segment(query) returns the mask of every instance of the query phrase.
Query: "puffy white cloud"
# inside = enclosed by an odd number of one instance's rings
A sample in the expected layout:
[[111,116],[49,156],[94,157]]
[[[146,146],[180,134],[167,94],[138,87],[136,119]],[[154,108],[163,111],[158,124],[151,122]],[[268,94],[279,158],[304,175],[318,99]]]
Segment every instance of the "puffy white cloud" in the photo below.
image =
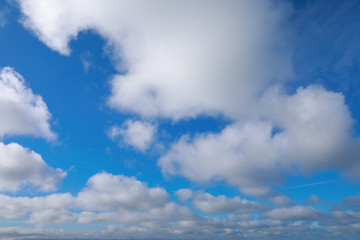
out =
[[184,203],[191,198],[192,198],[193,194],[194,194],[192,190],[191,189],[187,189],[183,188],[185,189],[180,189],[175,192],[175,194],[180,202]]
[[156,229],[165,228],[169,227],[175,222],[187,220],[196,220],[197,218],[195,214],[191,212],[188,208],[180,206],[172,202],[169,202],[163,206],[150,209],[143,211],[119,210],[121,211],[101,212],[99,213],[87,211],[81,212],[78,216],[78,223],[121,223],[127,226],[124,230],[135,227],[140,228],[145,228],[147,231]]
[[119,145],[123,144],[131,146],[139,150],[144,151],[148,149],[151,145],[153,143],[156,131],[156,127],[148,122],[146,122],[127,120],[121,127],[117,126],[111,127],[108,131],[108,135],[111,139],[115,140],[119,140]]
[[287,145],[285,150],[290,157],[295,161],[298,168],[303,171],[309,171],[325,167],[332,165],[331,160],[334,160],[333,155],[341,152],[350,141],[349,137],[353,121],[342,94],[328,91],[320,86],[311,85],[306,88],[298,88],[295,94],[291,95],[286,95],[282,94],[276,89],[267,93],[263,100],[264,107],[268,109],[268,117],[283,131],[279,134]]
[[75,220],[75,214],[72,213],[68,211],[64,210],[46,209],[48,210],[43,210],[35,212],[32,213],[28,222],[29,223],[37,225],[44,225],[50,223],[55,223],[59,224],[63,223],[67,223],[71,222]]
[[197,209],[203,212],[208,213],[233,213],[237,212],[238,213],[259,212],[264,210],[269,207],[265,205],[257,202],[251,201],[245,199],[241,199],[237,196],[232,198],[228,198],[224,195],[216,196],[216,197],[208,193],[198,192],[192,201],[193,206]]
[[31,135],[45,138],[49,140],[54,140],[57,136],[51,131],[49,123],[51,116],[46,105],[41,96],[34,94],[30,88],[26,87],[25,82],[22,76],[9,67],[4,67],[0,73],[0,113],[1,117],[0,120],[0,139],[5,136],[18,135]]
[[281,144],[277,139],[271,137],[272,125],[267,122],[259,122],[255,123],[250,123],[243,126],[239,124],[234,124],[227,127],[217,134],[205,134],[197,137],[191,141],[185,136],[172,146],[168,153],[159,160],[159,164],[165,174],[180,174],[192,180],[202,182],[220,179],[224,179],[231,184],[238,186],[244,192],[251,195],[261,196],[269,193],[268,182],[279,183],[281,179],[278,175],[281,166],[277,166],[278,159],[277,146]]
[[169,197],[167,193],[164,189],[159,187],[149,188],[146,184],[139,181],[133,177],[128,177],[121,175],[114,175],[103,172],[95,175],[90,178],[87,183],[87,187],[78,194],[77,199],[77,203],[82,209],[103,211],[127,209],[130,210],[142,210],[156,207],[164,205],[168,200]]
[[315,195],[312,194],[309,198],[305,199],[304,204],[307,205],[313,205],[318,204],[325,203],[327,202],[320,199]]
[[337,156],[343,152],[345,146],[350,142],[349,135],[352,120],[342,94],[327,91],[321,87],[311,86],[305,88],[299,88],[294,95],[286,95],[274,90],[264,95],[261,106],[269,108],[262,111],[262,120],[250,120],[244,123],[237,122],[227,126],[219,133],[201,134],[192,139],[184,135],[180,140],[173,144],[168,152],[158,160],[164,174],[179,174],[194,181],[203,182],[222,179],[233,185],[238,186],[243,193],[255,196],[275,195],[271,192],[270,185],[279,185],[282,181],[283,174],[294,174],[294,168],[305,174],[325,167],[341,169],[337,167]]
[[215,114],[220,113],[236,118],[248,111],[257,94],[263,92],[271,82],[286,79],[292,76],[291,55],[287,42],[284,24],[289,12],[286,5],[265,0],[255,2],[250,0],[238,1],[180,1],[170,2],[159,0],[148,3],[136,1],[110,1],[84,0],[80,1],[62,0],[47,2],[36,0],[25,1],[19,0],[25,26],[33,31],[46,45],[62,54],[70,54],[69,41],[76,38],[78,32],[90,29],[99,34],[108,41],[109,48],[119,70],[127,73],[116,75],[111,82],[111,95],[108,102],[110,106],[122,111],[131,111],[148,117],[159,116],[177,119],[196,116],[200,114]]
[[282,195],[277,195],[279,196],[275,196],[270,198],[271,202],[272,202],[277,205],[280,206],[288,206],[293,204],[290,198],[286,196]]
[[269,212],[264,213],[264,215],[272,219],[281,220],[319,220],[324,215],[322,211],[315,209],[311,207],[297,206],[292,206],[294,207],[278,208],[274,209],[269,211]]
[[40,155],[15,143],[5,144],[0,142],[0,191],[18,191],[21,187],[30,186],[42,191],[50,191],[56,189],[56,184],[66,176],[66,173],[60,169],[53,169],[46,164]]
[[52,211],[57,211],[59,212],[65,209],[71,209],[76,208],[75,204],[75,200],[73,196],[68,193],[63,194],[54,194],[48,195],[44,197],[32,197],[34,198],[27,197],[11,197],[6,195],[0,194],[0,216],[7,218],[15,218],[24,217],[27,213],[31,212]]

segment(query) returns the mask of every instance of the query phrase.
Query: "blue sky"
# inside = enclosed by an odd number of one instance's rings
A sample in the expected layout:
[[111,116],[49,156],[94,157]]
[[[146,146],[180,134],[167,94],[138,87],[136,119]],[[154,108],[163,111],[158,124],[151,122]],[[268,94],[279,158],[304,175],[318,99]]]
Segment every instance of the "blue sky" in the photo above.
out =
[[0,237],[6,239],[50,238],[134,239],[356,239],[360,232],[359,158],[360,80],[360,4],[356,1],[206,1],[123,1],[19,0],[0,2]]

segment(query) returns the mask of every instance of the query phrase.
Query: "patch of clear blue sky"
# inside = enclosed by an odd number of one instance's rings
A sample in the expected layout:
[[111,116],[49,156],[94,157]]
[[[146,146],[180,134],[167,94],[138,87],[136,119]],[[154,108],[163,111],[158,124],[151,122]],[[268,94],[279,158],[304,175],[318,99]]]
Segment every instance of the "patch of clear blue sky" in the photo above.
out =
[[[240,194],[237,190],[224,183],[209,184],[204,186],[192,183],[185,179],[174,177],[164,179],[157,164],[158,154],[152,153],[144,155],[129,148],[120,148],[106,136],[105,132],[112,124],[120,124],[125,120],[136,116],[117,112],[106,106],[106,98],[110,93],[108,81],[116,71],[112,62],[103,50],[106,41],[90,31],[80,33],[77,39],[70,43],[72,51],[71,56],[62,56],[47,47],[18,23],[19,11],[2,0],[0,6],[8,8],[6,24],[0,30],[0,67],[9,66],[22,74],[33,91],[43,97],[53,116],[53,129],[58,135],[58,143],[49,143],[43,140],[30,137],[16,137],[6,138],[5,142],[17,142],[41,154],[50,166],[68,169],[74,166],[60,186],[59,191],[76,193],[83,187],[90,176],[101,171],[131,176],[135,176],[140,180],[148,182],[150,186],[164,186],[170,194],[179,188],[190,187],[196,189],[204,188],[214,195],[222,194],[230,197]],[[315,83],[323,85],[328,90],[343,92],[355,122],[354,135],[359,135],[360,129],[359,123],[360,87],[360,41],[360,9],[358,1],[292,1],[294,11],[289,23],[293,35],[294,65],[296,76],[287,86],[289,93],[299,87]],[[358,192],[358,187],[343,180],[335,172],[325,171],[306,178],[299,176],[287,178],[286,185],[280,187],[279,191],[290,195],[293,200],[300,204],[313,193],[323,199],[336,201]],[[203,117],[197,119],[180,121],[175,123],[167,120],[160,120],[160,131],[167,132],[159,137],[167,144],[177,139],[184,133],[194,134],[205,132],[219,132],[229,121],[222,118]],[[330,180],[337,180],[333,183],[286,190],[288,187]],[[91,66],[85,72],[81,58],[84,53],[90,53]],[[19,194],[33,194],[27,191]]]

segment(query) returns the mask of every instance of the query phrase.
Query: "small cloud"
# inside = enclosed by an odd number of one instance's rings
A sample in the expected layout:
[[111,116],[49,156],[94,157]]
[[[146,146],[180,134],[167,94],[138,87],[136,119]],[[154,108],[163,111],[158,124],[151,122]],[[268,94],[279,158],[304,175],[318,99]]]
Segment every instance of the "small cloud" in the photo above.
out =
[[304,201],[305,206],[306,205],[310,205],[319,204],[325,203],[327,202],[320,199],[315,195],[311,195],[309,198]]
[[277,196],[270,198],[271,202],[279,206],[288,206],[293,205],[293,203],[289,197],[282,195],[278,195],[280,196]]
[[136,149],[144,152],[150,147],[154,140],[156,131],[156,127],[148,122],[143,121],[136,121],[128,120],[121,125],[123,126],[114,126],[109,129],[107,133],[110,139],[115,141],[119,141],[120,145],[130,146]]
[[265,212],[265,216],[271,219],[278,220],[288,220],[292,221],[297,220],[295,221],[302,220],[319,220],[323,216],[323,212],[320,211],[311,207],[297,206],[292,206],[294,207],[278,208],[274,209],[266,213]]
[[1,8],[0,11],[0,28],[2,28],[6,25],[7,21],[7,15],[9,10],[6,8]]
[[80,55],[80,61],[81,61],[85,72],[89,72],[88,71],[92,66],[94,66],[94,64],[92,60],[93,56],[91,52],[90,51],[86,51]]
[[180,202],[183,203],[184,203],[189,200],[189,199],[193,197],[193,191],[190,189],[183,188],[185,189],[180,189],[175,192],[175,194]]

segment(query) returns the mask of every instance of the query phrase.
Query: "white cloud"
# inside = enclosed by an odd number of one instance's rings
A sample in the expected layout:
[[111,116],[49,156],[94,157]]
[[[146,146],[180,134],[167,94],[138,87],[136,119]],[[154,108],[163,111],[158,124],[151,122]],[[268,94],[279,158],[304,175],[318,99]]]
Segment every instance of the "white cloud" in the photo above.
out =
[[282,184],[282,175],[287,174],[295,174],[294,169],[306,174],[315,170],[326,168],[337,168],[336,157],[342,151],[349,141],[349,135],[352,120],[342,94],[327,91],[322,88],[314,86],[310,86],[306,88],[299,88],[294,95],[284,95],[275,90],[265,94],[262,107],[269,107],[263,111],[262,120],[254,120],[243,123],[238,122],[227,126],[219,133],[203,134],[191,139],[184,135],[179,141],[173,144],[168,152],[158,160],[164,174],[179,174],[194,181],[203,182],[214,180],[225,180],[229,183],[238,187],[244,193],[255,196],[273,195],[269,186]]
[[180,202],[183,203],[184,203],[191,198],[192,198],[193,194],[193,191],[190,189],[180,189],[176,191],[175,194]]
[[71,209],[75,208],[75,200],[73,196],[68,193],[63,194],[53,194],[42,197],[36,197],[32,198],[26,197],[11,197],[6,195],[0,194],[0,216],[6,218],[10,219],[15,218],[25,217],[27,213],[32,212],[30,213],[45,211],[56,211],[60,212],[66,209]]
[[293,204],[290,198],[286,196],[282,195],[277,195],[279,196],[275,196],[270,198],[271,202],[272,202],[277,205],[280,206],[286,206],[293,205]]
[[245,199],[241,199],[237,196],[232,198],[228,198],[224,195],[214,196],[208,193],[198,192],[192,201],[193,206],[197,209],[203,212],[208,213],[240,213],[257,212],[261,212],[269,207],[263,204],[257,202],[251,201]]
[[55,185],[66,176],[66,173],[60,169],[53,169],[46,164],[40,155],[15,143],[5,144],[0,142],[0,191],[17,191],[26,186],[30,186],[42,191],[50,191],[56,189]]
[[[276,208],[266,212],[263,204],[238,198],[227,198],[223,196],[215,197],[209,194],[201,192],[194,192],[193,206],[206,213],[238,212],[239,214],[231,214],[223,218],[217,218],[197,215],[189,209],[172,202],[166,201],[161,204],[149,206],[145,208],[136,208],[121,201],[120,207],[108,202],[101,192],[97,198],[98,207],[79,201],[81,192],[75,197],[68,193],[47,195],[42,197],[16,197],[0,194],[0,216],[6,218],[25,218],[26,223],[36,225],[30,229],[16,227],[8,228],[0,228],[0,238],[12,237],[16,238],[94,238],[98,239],[137,238],[145,239],[155,236],[165,239],[187,238],[191,239],[206,238],[237,239],[241,238],[256,239],[287,239],[289,232],[300,239],[317,225],[317,231],[312,234],[319,234],[317,238],[321,239],[329,234],[329,229],[347,233],[356,237],[359,231],[358,222],[360,216],[358,211],[334,210],[328,215],[311,207],[298,206],[283,208]],[[119,176],[108,174],[100,173],[92,177],[105,176],[102,180],[96,180],[98,189],[106,189],[108,195],[118,196],[119,188],[111,186],[119,184]],[[76,231],[68,230],[59,232],[50,228],[43,228],[48,224],[69,224],[84,224],[78,228],[93,229],[98,229],[93,231]],[[124,184],[127,191],[133,197],[131,190],[136,189],[133,178],[129,178],[132,184]],[[261,215],[260,219],[256,220],[249,214],[242,212],[254,212]],[[142,203],[138,199],[152,202],[153,198],[148,196],[147,199],[135,197],[137,203]],[[155,188],[147,188],[148,192]],[[140,188],[145,186],[142,182]],[[106,207],[107,203],[111,207]]]
[[22,76],[9,67],[4,67],[0,73],[0,116],[1,114],[0,123],[0,139],[6,136],[17,135],[31,135],[45,138],[49,140],[54,140],[57,136],[51,131],[49,123],[51,116],[46,105],[41,96],[34,94],[31,89],[27,88],[25,84],[25,81]]
[[156,127],[148,122],[146,122],[127,120],[121,127],[117,126],[112,126],[108,131],[108,136],[114,140],[118,140],[120,145],[124,144],[135,148],[141,151],[146,151],[151,145],[153,143],[156,131]]
[[269,118],[273,120],[275,125],[284,131],[279,134],[287,145],[285,150],[301,171],[306,172],[316,169],[332,166],[333,156],[344,149],[344,148],[350,141],[350,133],[353,121],[342,94],[328,91],[320,86],[312,85],[306,88],[298,88],[294,95],[286,95],[282,94],[277,90],[271,91],[264,97],[263,102],[264,106],[268,109]]
[[65,210],[59,210],[50,209],[46,210],[42,210],[37,212],[33,212],[30,216],[30,218],[28,222],[29,223],[37,225],[44,225],[50,223],[57,223],[57,224],[73,222],[75,219],[75,214]]
[[169,202],[162,206],[150,209],[143,211],[133,211],[125,210],[106,212],[101,212],[99,213],[87,211],[81,212],[78,216],[78,223],[118,223],[127,224],[125,230],[123,227],[122,231],[136,227],[134,228],[144,228],[148,231],[156,229],[165,228],[169,227],[174,222],[185,220],[196,220],[195,214],[191,212],[188,208],[180,206],[172,202]]
[[212,134],[200,135],[191,141],[186,137],[181,138],[177,143],[173,144],[168,153],[159,160],[159,164],[165,174],[180,174],[194,181],[204,182],[223,179],[232,184],[238,186],[244,192],[251,195],[261,196],[269,194],[268,182],[279,183],[281,178],[277,175],[282,166],[276,166],[277,159],[277,145],[282,144],[271,137],[272,125],[267,122],[258,122],[244,125],[236,124],[228,126],[218,134]]
[[313,205],[318,204],[325,203],[327,202],[320,199],[315,195],[311,195],[309,198],[304,201],[304,204],[307,205]]
[[126,74],[115,76],[111,82],[111,95],[108,102],[110,106],[122,111],[131,111],[147,117],[159,116],[177,119],[196,116],[200,114],[215,114],[220,113],[236,118],[250,110],[256,95],[264,91],[271,82],[286,79],[292,76],[291,55],[287,42],[284,24],[289,11],[281,2],[275,3],[268,1],[208,1],[204,2],[184,1],[169,2],[160,0],[149,3],[134,1],[80,1],[62,0],[46,2],[40,0],[20,1],[21,10],[24,15],[23,21],[25,26],[33,31],[41,41],[62,54],[70,54],[69,41],[75,38],[79,32],[88,29],[93,30],[107,40],[113,57],[117,62],[117,68],[121,71],[125,70]]
[[150,188],[145,184],[132,177],[128,177],[121,175],[114,175],[103,172],[95,175],[90,178],[87,183],[87,187],[78,194],[77,201],[79,206],[84,209],[91,210],[98,210],[102,211],[126,209],[131,210],[142,210],[164,205],[168,200],[169,197],[166,191],[162,188],[157,187],[155,188]]
[[294,207],[281,208],[277,208],[270,211],[264,214],[266,216],[272,219],[281,220],[318,220],[323,216],[323,212],[319,210],[315,209],[311,207],[297,206],[292,206]]

